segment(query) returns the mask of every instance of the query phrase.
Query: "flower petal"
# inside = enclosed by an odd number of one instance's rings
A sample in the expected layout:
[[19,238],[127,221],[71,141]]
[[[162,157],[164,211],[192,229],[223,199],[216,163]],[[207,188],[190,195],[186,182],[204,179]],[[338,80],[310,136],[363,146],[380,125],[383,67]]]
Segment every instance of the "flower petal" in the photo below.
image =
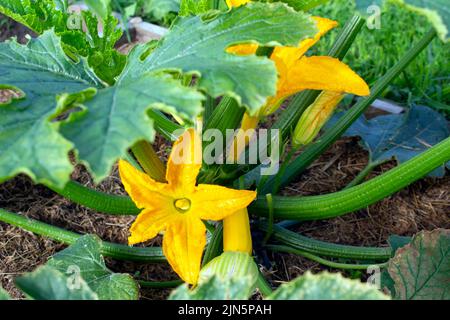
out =
[[192,204],[192,212],[199,216],[202,220],[221,220],[239,210],[247,207],[256,197],[256,192],[244,190],[237,190],[215,185],[199,185],[190,197]]
[[298,92],[309,89],[316,90],[324,90],[345,93],[349,93],[361,96],[366,96],[370,94],[369,88],[365,81],[345,64],[337,59],[326,56],[314,56],[310,57],[303,57],[281,75],[277,96],[270,99],[270,103],[274,103],[280,100]]
[[288,68],[294,64],[299,59],[314,45],[319,41],[321,37],[329,31],[337,26],[338,24],[337,22],[326,18],[316,17],[311,17],[316,21],[318,30],[319,30],[313,38],[309,38],[301,41],[297,47],[276,47],[271,57],[274,61],[278,61],[277,68],[281,61],[283,65]]
[[240,6],[249,2],[251,1],[249,0],[226,0],[226,2],[229,8],[236,7]]
[[163,239],[163,252],[174,271],[186,282],[190,284],[196,284],[197,282],[201,266],[201,260],[206,241],[206,229],[203,223],[200,219],[193,219],[186,216],[173,220],[168,226]]
[[176,196],[182,196],[193,192],[196,184],[196,180],[202,164],[202,148],[201,139],[194,129],[190,128],[174,143],[168,162],[167,167],[166,179],[174,192],[180,193]]
[[167,184],[157,182],[144,173],[140,171],[124,160],[119,160],[119,171],[122,182],[127,192],[136,204],[138,208],[154,209],[159,208],[163,205],[168,202],[170,189],[168,188]]
[[168,224],[172,221],[175,215],[171,210],[152,210],[144,209],[138,216],[134,222],[130,229],[131,234],[128,240],[129,245],[131,245],[139,243],[144,242],[155,237],[159,232],[164,230]]

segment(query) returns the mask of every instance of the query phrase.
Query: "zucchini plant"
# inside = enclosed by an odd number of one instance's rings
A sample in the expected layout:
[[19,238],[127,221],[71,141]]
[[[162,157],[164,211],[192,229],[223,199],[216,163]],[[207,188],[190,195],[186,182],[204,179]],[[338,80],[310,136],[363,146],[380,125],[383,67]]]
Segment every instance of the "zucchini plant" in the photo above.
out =
[[[398,191],[439,168],[442,175],[450,158],[450,142],[446,120],[437,121],[444,127],[438,135],[421,137],[421,151],[400,158],[396,152],[371,159],[376,165],[394,156],[400,162],[396,168],[365,182],[363,173],[350,187],[338,192],[319,196],[282,196],[276,194],[300,174],[341,136],[349,133],[367,108],[405,68],[438,35],[434,29],[416,44],[371,88],[342,60],[365,21],[358,14],[348,21],[326,56],[308,56],[306,52],[337,24],[329,18],[312,16],[306,11],[325,1],[182,1],[179,14],[163,39],[135,46],[127,56],[113,48],[122,34],[108,6],[96,5],[95,14],[86,11],[77,17],[82,22],[77,29],[67,23],[73,16],[66,1],[0,0],[0,12],[27,26],[39,35],[23,45],[12,39],[0,44],[0,86],[18,93],[0,107],[0,183],[23,174],[74,202],[105,214],[137,216],[130,230],[129,245],[103,242],[94,236],[84,236],[0,209],[0,220],[40,235],[71,245],[33,273],[17,278],[16,285],[29,297],[35,299],[138,299],[140,286],[170,287],[186,282],[171,294],[171,299],[247,299],[256,287],[267,299],[385,299],[390,298],[372,286],[331,274],[306,275],[273,291],[254,263],[251,227],[265,231],[268,237],[260,244],[267,250],[299,254],[325,265],[343,269],[367,269],[374,266],[386,270],[384,287],[388,288],[393,298],[448,297],[448,287],[434,285],[448,276],[449,234],[445,229],[419,234],[400,249],[393,247],[374,248],[339,245],[308,238],[288,230],[282,220],[301,221],[333,218],[364,208]],[[103,257],[149,263],[169,263],[182,281],[157,283],[136,280],[125,274],[115,274],[106,268]],[[119,166],[120,178],[129,196],[110,195],[88,188],[69,179],[76,164],[83,164],[98,184],[107,177],[116,162]],[[442,262],[443,267],[431,271],[428,278],[419,273],[405,278],[398,274],[395,265],[425,262],[428,254]],[[174,143],[166,165],[159,159],[152,144],[157,133]],[[286,107],[270,129],[267,139],[256,130],[260,121],[277,111],[283,103]],[[362,96],[348,112],[333,117],[337,106],[346,94]],[[162,247],[131,247],[155,237],[164,232]],[[359,133],[371,147],[373,137]],[[73,279],[66,275],[70,268],[76,271]],[[267,166],[279,169],[266,174]],[[420,276],[421,286],[411,285]],[[420,241],[432,248],[425,251]],[[435,251],[437,245],[446,250]]]

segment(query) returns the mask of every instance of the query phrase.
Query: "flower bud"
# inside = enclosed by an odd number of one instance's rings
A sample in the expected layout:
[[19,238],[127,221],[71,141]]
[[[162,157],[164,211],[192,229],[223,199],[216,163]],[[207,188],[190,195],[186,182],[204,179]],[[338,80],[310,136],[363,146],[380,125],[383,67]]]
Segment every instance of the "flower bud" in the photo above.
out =
[[343,98],[345,94],[337,92],[327,91],[323,91],[310,106],[306,109],[298,123],[293,135],[292,140],[293,145],[298,148],[299,147],[311,143],[331,116],[339,103]]

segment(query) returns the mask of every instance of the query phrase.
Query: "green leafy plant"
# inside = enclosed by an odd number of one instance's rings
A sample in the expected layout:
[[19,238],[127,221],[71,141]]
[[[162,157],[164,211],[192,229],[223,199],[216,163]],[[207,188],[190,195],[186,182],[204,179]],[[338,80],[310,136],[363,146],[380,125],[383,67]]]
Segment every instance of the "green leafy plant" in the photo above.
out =
[[[438,35],[433,28],[416,43],[372,86],[369,94],[325,126],[322,134],[316,137],[323,124],[310,116],[300,122],[315,132],[306,145],[284,152],[302,115],[312,105],[322,107],[316,114],[326,119],[335,111],[338,102],[319,104],[320,91],[342,97],[347,90],[325,79],[334,72],[343,75],[340,79],[368,92],[365,82],[341,62],[364,23],[360,16],[352,17],[340,32],[326,57],[309,57],[304,54],[335,22],[302,12],[325,1],[295,1],[242,3],[210,1],[181,3],[181,15],[176,18],[166,36],[159,41],[136,45],[126,57],[121,55],[113,48],[120,35],[106,1],[91,4],[103,23],[103,37],[97,31],[98,18],[88,12],[83,14],[86,29],[68,31],[66,2],[9,1],[0,3],[0,11],[34,30],[40,35],[22,46],[13,39],[0,44],[0,87],[16,91],[19,95],[0,105],[0,183],[24,174],[74,202],[102,213],[118,215],[138,215],[131,229],[130,244],[145,242],[164,230],[163,247],[133,247],[101,241],[95,236],[83,236],[0,209],[0,220],[71,246],[52,257],[46,265],[16,279],[16,286],[32,299],[138,299],[139,285],[154,287],[175,286],[180,282],[156,283],[134,280],[130,275],[113,273],[106,266],[102,256],[147,263],[168,262],[181,279],[194,287],[183,284],[171,294],[170,299],[248,299],[257,289],[266,299],[389,299],[377,287],[334,274],[305,275],[272,291],[254,261],[248,211],[255,216],[252,226],[266,232],[265,240],[258,244],[265,250],[298,254],[330,267],[349,270],[363,270],[373,266],[385,269],[384,280],[393,298],[440,298],[448,296],[448,286],[437,286],[448,273],[448,231],[441,230],[417,235],[407,245],[405,239],[391,238],[391,247],[372,248],[334,244],[308,238],[286,229],[284,219],[300,221],[334,218],[363,208],[393,194],[437,169],[442,173],[450,158],[450,141],[447,123],[442,116],[423,107],[414,107],[405,115],[380,117],[367,121],[361,117],[370,105]],[[361,136],[371,155],[371,165],[396,157],[397,167],[371,180],[360,179],[350,187],[335,193],[307,197],[278,195],[280,189],[297,177],[335,141],[345,134]],[[219,144],[215,156],[226,154],[227,149],[238,151],[219,163],[208,164],[205,157],[196,160],[196,154],[207,151],[208,145],[198,145],[201,134],[213,128],[223,143],[226,130],[257,125],[265,110],[279,107],[280,100],[273,105],[266,105],[280,94],[281,82],[296,66],[313,83],[296,91],[271,128],[278,130],[259,151],[278,151],[285,161],[275,175],[265,176],[258,170],[268,164],[260,159],[255,163],[239,163],[239,156],[249,154],[252,146],[245,138],[240,150],[237,136],[231,138],[231,145]],[[84,187],[69,178],[76,164],[83,164],[97,184],[107,177],[116,161],[127,196],[110,195]],[[162,163],[152,146],[156,134],[174,142],[167,164]]]
[[[372,4],[379,5],[379,16],[375,16],[381,25],[369,28],[370,24],[364,26],[352,45],[344,60],[370,84],[373,84],[386,73],[390,66],[397,62],[410,47],[411,43],[416,42],[427,33],[431,25],[425,17],[407,9],[396,0],[380,1],[350,1],[336,0],[327,3],[312,10],[314,15],[335,17],[342,27],[355,12],[361,12],[363,16],[375,15],[375,11],[368,10]],[[413,104],[426,105],[448,115],[450,108],[448,77],[449,66],[446,57],[450,45],[441,41],[434,41],[418,55],[400,75],[393,80],[380,96],[407,107]],[[337,35],[335,31],[318,43],[316,47],[318,52],[324,52],[336,39]],[[402,30],[401,34],[392,30]],[[347,105],[352,102],[349,98]],[[396,43],[392,46],[386,44]],[[415,28],[410,27],[415,24]]]
[[102,243],[96,236],[84,236],[76,241],[73,245],[53,256],[45,265],[40,267],[32,273],[26,274],[16,279],[16,286],[23,291],[28,298],[39,300],[130,300],[137,299],[139,295],[138,290],[138,285],[129,274],[116,274],[107,269],[100,252]]
[[449,288],[447,283],[450,272],[449,266],[450,258],[450,234],[449,230],[438,229],[431,232],[422,232],[413,237],[410,243],[402,247],[397,250],[394,257],[389,261],[387,269],[389,275],[392,282],[387,286],[394,298],[400,300],[431,300],[435,299],[448,300],[450,296]]
[[[104,18],[102,22],[103,28],[101,37],[98,30],[99,20],[95,15],[88,11],[81,14],[69,13],[67,10],[68,6],[66,1],[62,1],[54,2],[53,0],[35,1],[7,0],[0,3],[0,12],[10,17],[23,24],[35,32],[39,34],[51,29],[60,37],[60,41],[64,50],[71,58],[78,59],[78,56],[86,57],[90,65],[99,78],[108,83],[113,83],[115,78],[121,71],[125,62],[125,57],[114,49],[114,46],[121,36],[122,32],[116,28],[117,20],[106,12],[101,12]],[[75,22],[73,27],[69,22]]]

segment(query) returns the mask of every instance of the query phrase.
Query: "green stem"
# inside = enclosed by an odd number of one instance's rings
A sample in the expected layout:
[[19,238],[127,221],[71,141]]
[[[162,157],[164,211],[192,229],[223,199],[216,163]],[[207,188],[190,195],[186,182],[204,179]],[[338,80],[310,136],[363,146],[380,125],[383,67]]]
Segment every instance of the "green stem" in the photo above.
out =
[[376,162],[370,162],[345,188],[346,189],[356,186],[365,181],[366,177],[378,166],[385,162],[386,161],[380,161]]
[[[380,78],[372,88],[370,96],[361,100],[356,104],[328,131],[316,142],[308,146],[299,157],[289,164],[287,171],[291,174],[273,178],[281,180],[281,186],[285,186],[289,183],[302,172],[339,138],[343,135],[348,128],[359,118],[372,103],[387,87],[409,64],[417,55],[421,53],[424,48],[435,38],[436,33],[433,29],[426,34],[421,40],[406,53],[398,63],[394,66],[381,78]],[[269,182],[266,186],[275,185]],[[262,191],[269,192],[270,189]]]
[[[32,219],[0,209],[0,221],[4,222],[23,229],[68,245],[72,244],[79,239],[82,235],[69,231]],[[142,248],[138,247],[131,247],[124,245],[107,242],[103,241],[101,251],[102,255],[120,260],[153,263],[166,261],[161,249],[158,247]]]
[[[332,268],[348,270],[366,270],[370,267],[374,266],[375,264],[352,264],[340,263],[324,259],[320,257],[302,250],[297,249],[287,246],[272,245],[268,245],[264,247],[271,251],[288,253],[302,256],[306,258],[321,264]],[[386,267],[386,263],[381,264],[376,264],[378,267],[382,268]]]
[[263,240],[263,245],[264,243],[265,245],[272,235],[274,222],[273,207],[273,199],[272,194],[266,194],[266,199],[269,210],[268,225],[269,226],[265,236]]
[[212,114],[207,125],[205,127],[205,131],[208,129],[215,129],[220,130],[224,137],[226,136],[226,129],[236,129],[239,125],[241,121],[244,114],[245,109],[239,106],[238,102],[234,99],[230,97],[224,96]]
[[216,99],[209,96],[207,96],[204,109],[203,118],[204,124],[207,124],[213,113],[216,106]]
[[202,266],[204,266],[212,260],[221,254],[222,250],[223,232],[223,227],[222,223],[219,223],[216,228],[214,232],[213,231],[212,236],[206,248],[202,263]]
[[137,161],[131,154],[132,153],[128,152],[123,156],[124,161],[125,160],[133,166],[133,167],[142,172],[143,170],[139,163]]
[[141,287],[159,289],[170,288],[174,288],[184,283],[182,280],[165,281],[161,282],[147,281],[142,280],[138,280],[138,282]]
[[[388,260],[391,256],[392,250],[388,247],[384,248],[370,247],[360,247],[328,243],[326,242],[309,238],[275,225],[273,228],[273,239],[278,241],[295,249],[303,251],[314,255],[330,257],[343,258],[358,260]],[[258,225],[261,230],[266,231],[268,227],[266,223],[262,223]]]
[[164,163],[160,159],[156,153],[153,147],[149,142],[145,141],[140,141],[134,145],[131,149],[134,155],[138,161],[141,166],[148,175],[157,181],[161,182],[165,182],[165,173],[166,169]]
[[140,211],[135,205],[133,201],[127,196],[110,195],[102,192],[91,189],[73,181],[69,181],[63,189],[59,189],[54,187],[49,187],[54,191],[66,198],[78,204],[82,205],[95,211],[115,215],[136,215],[140,213]]
[[148,113],[149,117],[151,117],[154,121],[154,126],[156,131],[160,134],[166,139],[170,141],[174,141],[178,138],[174,133],[174,132],[179,131],[183,129],[183,127],[173,122],[165,116],[162,112],[155,110],[149,110]]
[[260,271],[257,280],[257,287],[264,298],[272,294],[273,291],[270,285],[264,277],[262,273]]
[[[305,197],[303,196],[294,196],[290,197],[276,196],[273,199],[274,215],[277,219],[300,220],[315,220],[331,218],[359,210],[364,208],[404,188],[450,160],[450,137],[417,156],[405,162],[391,170],[379,176],[360,185],[331,194]],[[252,213],[262,216],[267,216],[269,213],[269,208],[264,196],[259,196],[257,200],[250,208]]]

